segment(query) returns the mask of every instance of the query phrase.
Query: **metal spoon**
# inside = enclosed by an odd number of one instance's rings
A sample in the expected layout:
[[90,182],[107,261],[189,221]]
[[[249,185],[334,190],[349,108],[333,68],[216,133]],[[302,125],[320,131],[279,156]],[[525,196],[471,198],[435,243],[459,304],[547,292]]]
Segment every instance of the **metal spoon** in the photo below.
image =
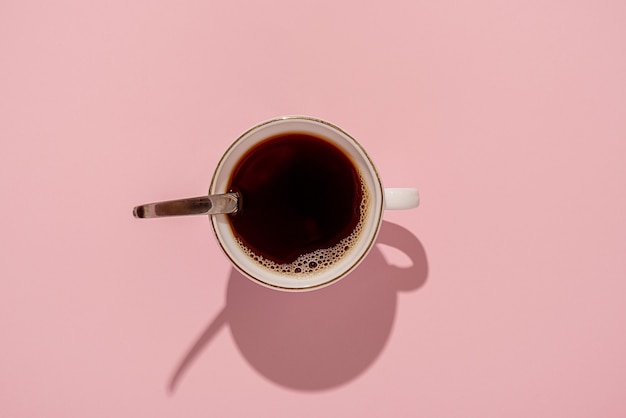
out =
[[133,212],[134,218],[152,218],[176,216],[225,214],[235,213],[239,209],[240,193],[232,193],[218,194],[175,200],[143,204],[134,208]]

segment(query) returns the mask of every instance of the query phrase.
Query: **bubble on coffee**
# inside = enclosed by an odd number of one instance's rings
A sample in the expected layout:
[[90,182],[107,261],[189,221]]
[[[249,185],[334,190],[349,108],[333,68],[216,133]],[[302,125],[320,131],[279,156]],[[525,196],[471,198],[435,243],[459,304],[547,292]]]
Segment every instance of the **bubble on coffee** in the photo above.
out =
[[236,241],[243,252],[262,267],[273,272],[286,275],[294,278],[310,276],[331,267],[350,253],[359,239],[363,230],[368,214],[368,191],[361,176],[361,188],[362,194],[361,203],[359,209],[359,219],[357,224],[351,233],[336,244],[329,248],[324,248],[320,249],[300,255],[297,259],[292,262],[286,263],[279,263],[264,257],[256,253],[242,242],[238,237]]

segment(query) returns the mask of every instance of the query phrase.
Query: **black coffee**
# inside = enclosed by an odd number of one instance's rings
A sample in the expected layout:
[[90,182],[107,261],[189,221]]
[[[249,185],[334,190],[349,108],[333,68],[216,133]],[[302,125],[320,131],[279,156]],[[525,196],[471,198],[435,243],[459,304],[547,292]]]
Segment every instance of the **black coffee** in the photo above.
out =
[[240,193],[242,197],[241,212],[229,217],[231,226],[243,249],[252,257],[269,268],[298,273],[316,270],[331,264],[349,250],[357,236],[364,216],[366,195],[360,174],[351,160],[345,153],[327,140],[304,133],[288,133],[266,139],[249,150],[238,163],[231,177],[229,188]]

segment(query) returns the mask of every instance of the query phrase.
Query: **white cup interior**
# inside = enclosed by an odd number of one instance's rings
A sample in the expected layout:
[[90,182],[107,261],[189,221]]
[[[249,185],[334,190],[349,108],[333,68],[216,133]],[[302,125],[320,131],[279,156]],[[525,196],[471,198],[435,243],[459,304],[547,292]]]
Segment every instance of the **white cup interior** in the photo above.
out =
[[215,171],[209,190],[209,194],[226,193],[232,172],[242,157],[251,147],[268,138],[285,133],[308,133],[328,140],[344,151],[356,165],[363,179],[368,197],[366,215],[360,235],[349,252],[331,266],[306,275],[291,274],[274,271],[261,265],[244,252],[235,238],[226,215],[209,216],[216,237],[222,249],[235,267],[248,278],[262,285],[282,290],[311,290],[328,285],[343,277],[356,267],[369,252],[377,236],[382,219],[383,205],[383,188],[375,167],[367,154],[357,141],[341,129],[327,122],[307,116],[287,116],[267,121],[255,126],[241,135],[227,150],[222,157]]

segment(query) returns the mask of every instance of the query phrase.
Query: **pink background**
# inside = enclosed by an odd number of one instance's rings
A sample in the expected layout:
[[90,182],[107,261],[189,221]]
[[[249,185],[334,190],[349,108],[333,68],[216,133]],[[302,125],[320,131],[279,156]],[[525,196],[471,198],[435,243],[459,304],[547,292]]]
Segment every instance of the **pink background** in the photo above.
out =
[[[329,1],[2,1],[0,5],[0,176],[2,233],[0,259],[0,417],[413,416],[446,417],[625,417],[626,405],[626,4],[622,1]],[[416,211],[387,213],[377,248],[356,272],[338,284],[315,293],[292,295],[262,289],[233,272],[211,235],[207,220],[201,217],[141,221],[131,218],[132,206],[148,201],[204,194],[215,165],[226,146],[251,125],[276,115],[308,113],[338,124],[357,137],[371,153],[387,186],[419,186],[423,205]]]

